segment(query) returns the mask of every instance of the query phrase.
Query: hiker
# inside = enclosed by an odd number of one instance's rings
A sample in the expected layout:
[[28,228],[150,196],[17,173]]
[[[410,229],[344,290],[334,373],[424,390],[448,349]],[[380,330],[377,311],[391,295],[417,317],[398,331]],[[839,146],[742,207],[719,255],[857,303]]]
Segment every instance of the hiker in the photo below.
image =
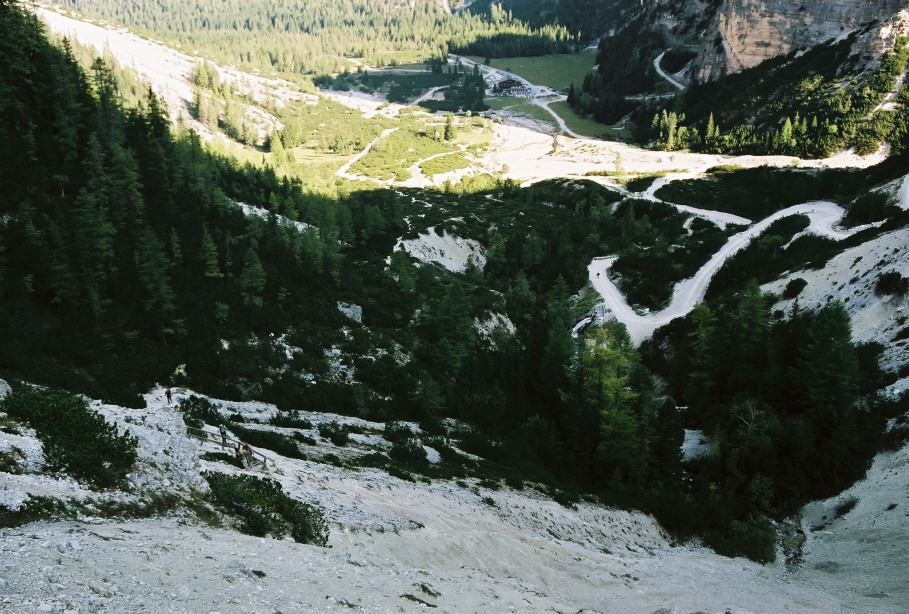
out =
[[170,387],[167,387],[165,391],[165,395],[167,402],[168,405],[170,405],[172,401],[172,392]]
[[222,423],[219,427],[219,432],[222,439],[222,445],[226,446],[227,444],[227,431],[224,425]]
[[235,455],[236,458],[242,461],[244,460],[245,456],[245,455],[240,443],[238,442],[234,449]]

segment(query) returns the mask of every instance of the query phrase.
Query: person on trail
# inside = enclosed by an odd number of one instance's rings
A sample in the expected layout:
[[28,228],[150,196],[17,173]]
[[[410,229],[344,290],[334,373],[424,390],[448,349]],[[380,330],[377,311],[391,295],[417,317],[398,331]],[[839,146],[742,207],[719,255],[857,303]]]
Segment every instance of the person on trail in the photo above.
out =
[[170,387],[165,388],[165,395],[167,402],[168,405],[170,405],[172,401],[172,392]]
[[226,446],[227,444],[227,431],[224,425],[222,423],[219,427],[219,431],[222,441],[222,445]]
[[235,457],[241,461],[241,463],[244,459],[245,455],[242,448],[240,443],[238,442],[234,449],[235,455]]

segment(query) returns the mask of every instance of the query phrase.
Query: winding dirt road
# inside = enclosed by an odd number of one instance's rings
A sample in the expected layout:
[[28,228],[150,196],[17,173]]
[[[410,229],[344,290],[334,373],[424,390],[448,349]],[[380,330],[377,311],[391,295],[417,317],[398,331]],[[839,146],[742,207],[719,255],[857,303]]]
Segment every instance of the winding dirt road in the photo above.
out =
[[794,215],[807,215],[810,220],[809,232],[839,241],[858,232],[860,228],[844,230],[835,227],[846,211],[834,203],[823,201],[814,201],[783,209],[730,238],[693,277],[676,284],[670,304],[664,309],[655,313],[639,314],[632,309],[621,292],[609,278],[608,270],[618,257],[595,258],[588,267],[589,278],[593,286],[603,298],[606,306],[619,321],[625,324],[634,343],[638,345],[650,336],[657,328],[689,313],[697,303],[702,301],[713,276],[731,256],[747,246],[752,240],[760,235],[775,221]]
[[657,56],[654,60],[653,65],[658,75],[680,91],[686,91],[686,86],[678,81],[661,69],[661,62],[666,52],[664,51]]
[[341,167],[336,173],[337,176],[350,180],[359,181],[370,181],[382,184],[387,182],[366,176],[350,174],[349,170],[351,166],[364,157],[370,152],[374,145],[398,129],[397,127],[386,129],[377,137],[367,144],[364,149]]

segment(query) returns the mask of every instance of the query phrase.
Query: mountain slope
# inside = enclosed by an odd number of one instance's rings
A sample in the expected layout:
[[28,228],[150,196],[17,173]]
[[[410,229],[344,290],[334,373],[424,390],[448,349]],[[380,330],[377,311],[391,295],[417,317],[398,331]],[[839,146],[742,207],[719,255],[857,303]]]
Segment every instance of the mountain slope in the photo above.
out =
[[[656,612],[747,612],[792,611],[830,614],[858,610],[897,614],[909,603],[898,564],[878,550],[855,553],[849,536],[863,534],[862,520],[868,512],[895,519],[903,515],[903,500],[889,513],[864,494],[894,481],[887,471],[872,471],[869,482],[855,486],[862,498],[855,510],[829,526],[840,538],[830,540],[823,531],[811,535],[802,567],[768,566],[721,557],[694,544],[673,545],[650,517],[588,503],[566,508],[530,489],[496,488],[478,480],[409,482],[370,468],[357,468],[356,458],[389,446],[380,433],[382,425],[323,414],[300,414],[315,424],[344,420],[366,431],[341,449],[318,436],[318,428],[302,430],[317,440],[306,448],[311,460],[295,460],[261,448],[276,463],[266,468],[238,469],[202,456],[223,449],[212,439],[203,443],[186,435],[178,414],[165,404],[160,387],[146,394],[147,407],[138,411],[91,403],[108,418],[140,436],[140,462],[134,474],[168,476],[169,480],[138,480],[139,492],[145,500],[155,495],[205,493],[202,470],[273,477],[294,497],[322,506],[331,525],[330,549],[244,535],[226,526],[204,523],[182,507],[158,517],[131,520],[88,513],[77,521],[41,522],[0,532],[0,546],[7,560],[2,601],[4,610],[192,611],[259,612],[421,611],[430,607],[442,612],[523,611]],[[80,494],[58,478],[46,477],[32,467],[12,482],[4,474],[5,498],[15,491],[63,497]],[[254,423],[276,415],[273,405],[213,400],[221,415],[242,415],[248,428],[285,433],[295,430]],[[0,432],[0,447],[23,444],[31,438]],[[878,539],[902,539],[898,523]],[[344,468],[325,459],[332,454],[344,455]],[[177,388],[175,402],[184,402],[189,390]],[[871,590],[864,585],[868,573],[876,579]],[[166,474],[157,464],[172,457]]]

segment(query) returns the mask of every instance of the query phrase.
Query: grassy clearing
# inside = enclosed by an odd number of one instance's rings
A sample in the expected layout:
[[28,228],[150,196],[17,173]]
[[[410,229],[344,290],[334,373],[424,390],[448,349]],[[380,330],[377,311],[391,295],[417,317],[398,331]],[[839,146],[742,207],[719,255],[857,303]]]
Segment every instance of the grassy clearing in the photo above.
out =
[[[546,86],[559,90],[567,90],[572,82],[579,89],[587,73],[592,69],[596,59],[595,51],[583,51],[577,54],[561,54],[532,57],[492,58],[488,66],[516,74],[526,79],[533,84]],[[486,58],[472,57],[476,62],[485,63]]]
[[494,110],[506,111],[526,115],[536,120],[544,122],[555,127],[556,123],[553,117],[543,109],[536,105],[524,99],[500,97],[486,99],[486,103]]
[[386,94],[389,101],[397,103],[406,103],[416,98],[430,88],[450,85],[455,80],[453,76],[443,73],[411,73],[389,72],[377,73],[373,72],[366,75],[357,75],[356,80],[361,86],[364,91],[379,92]]
[[352,165],[351,172],[383,180],[406,180],[409,176],[408,168],[419,161],[436,154],[454,151],[450,144],[435,140],[428,132],[417,129],[403,129],[390,134],[387,138],[375,143],[369,153]]
[[583,118],[577,115],[565,101],[558,101],[550,104],[548,107],[561,117],[565,122],[569,129],[584,136],[624,141],[630,140],[632,136],[631,131],[627,128],[622,128],[618,129],[598,122],[590,118]]
[[435,175],[455,171],[466,167],[470,164],[464,152],[456,152],[451,154],[443,155],[421,163],[419,167],[424,174],[431,177]]

